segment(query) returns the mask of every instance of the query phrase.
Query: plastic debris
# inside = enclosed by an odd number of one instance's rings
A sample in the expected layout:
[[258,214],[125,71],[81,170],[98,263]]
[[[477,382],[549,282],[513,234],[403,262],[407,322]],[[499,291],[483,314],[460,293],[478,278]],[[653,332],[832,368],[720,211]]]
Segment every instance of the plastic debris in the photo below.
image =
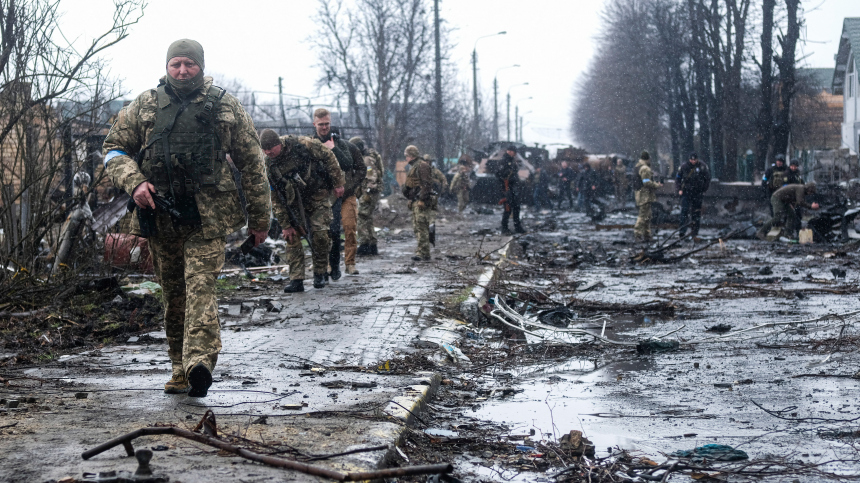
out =
[[676,451],[670,454],[671,457],[680,458],[688,458],[695,462],[700,462],[705,460],[716,461],[732,461],[745,460],[749,458],[746,452],[741,450],[737,450],[730,446],[717,444],[709,444],[690,450],[682,450]]

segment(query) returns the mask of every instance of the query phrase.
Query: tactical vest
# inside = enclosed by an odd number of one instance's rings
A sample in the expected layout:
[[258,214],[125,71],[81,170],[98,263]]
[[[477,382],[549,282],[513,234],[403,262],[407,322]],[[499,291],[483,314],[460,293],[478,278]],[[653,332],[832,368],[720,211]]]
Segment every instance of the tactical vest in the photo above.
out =
[[158,108],[153,128],[144,148],[139,154],[141,171],[162,195],[173,199],[183,216],[181,224],[197,225],[201,222],[194,195],[205,188],[214,188],[219,183],[226,156],[215,128],[215,111],[226,91],[213,85],[209,88],[204,102],[190,102],[191,98],[181,102],[167,93],[165,83],[157,87]]
[[773,170],[772,176],[769,182],[771,191],[775,191],[784,186],[789,184],[789,180],[790,174],[789,169],[785,169],[780,171],[776,170]]
[[420,180],[418,176],[418,167],[425,161],[417,160],[408,170],[406,179],[402,189],[402,193],[408,200],[414,200],[418,197],[420,189]]

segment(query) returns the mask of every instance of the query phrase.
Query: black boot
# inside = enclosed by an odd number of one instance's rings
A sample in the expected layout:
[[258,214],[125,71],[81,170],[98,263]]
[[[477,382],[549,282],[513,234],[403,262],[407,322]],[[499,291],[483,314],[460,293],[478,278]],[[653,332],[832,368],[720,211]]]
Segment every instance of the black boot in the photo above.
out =
[[508,227],[509,226],[503,225],[501,229],[501,234],[504,235],[511,235],[512,233]]
[[289,284],[284,288],[284,293],[291,293],[304,292],[303,280],[291,280]]
[[357,248],[356,255],[359,256],[364,256],[371,255],[371,252],[370,245],[366,244],[360,244]]
[[339,266],[333,266],[329,275],[332,281],[336,281],[340,279],[342,275],[341,270],[340,272]]
[[201,363],[197,363],[189,373],[188,378],[190,389],[188,393],[188,397],[206,397],[208,390],[212,383],[212,376],[210,371]]
[[339,279],[341,275],[339,267],[341,256],[341,240],[338,234],[338,236],[332,239],[332,247],[329,256],[329,263],[330,271],[329,275],[334,282]]
[[371,244],[373,245],[369,245],[370,254],[375,256],[378,255],[378,248],[376,244]]
[[526,231],[521,225],[517,224],[516,226],[515,224],[515,232],[518,234],[522,234],[526,233]]
[[314,274],[314,276],[313,287],[318,289],[323,288],[326,286],[325,275],[323,274]]

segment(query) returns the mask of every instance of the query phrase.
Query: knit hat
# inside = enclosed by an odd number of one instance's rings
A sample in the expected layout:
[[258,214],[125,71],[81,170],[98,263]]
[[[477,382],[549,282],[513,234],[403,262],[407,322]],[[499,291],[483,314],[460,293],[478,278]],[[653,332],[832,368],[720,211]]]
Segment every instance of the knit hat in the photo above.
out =
[[694,159],[698,160],[698,156],[696,152],[691,152],[688,159]]
[[197,75],[190,79],[176,79],[169,75],[165,77],[175,93],[184,98],[200,88],[204,82],[204,71],[205,67],[204,58],[204,52],[202,46],[196,41],[188,39],[181,39],[174,42],[169,46],[166,57],[166,66],[174,57],[187,57],[193,60],[200,66],[200,70]]
[[261,132],[260,138],[260,143],[263,150],[268,150],[281,143],[280,138],[274,130],[270,129],[266,129]]
[[406,147],[404,154],[406,157],[417,158],[421,155],[417,147],[413,145],[410,145]]
[[649,151],[642,151],[642,153],[640,155],[640,159],[645,160],[650,160],[650,154],[647,152]]
[[515,145],[511,145],[506,148],[506,151],[511,151],[515,153],[517,153],[517,148]]
[[790,166],[799,166],[799,161],[796,159],[794,159],[790,161]]

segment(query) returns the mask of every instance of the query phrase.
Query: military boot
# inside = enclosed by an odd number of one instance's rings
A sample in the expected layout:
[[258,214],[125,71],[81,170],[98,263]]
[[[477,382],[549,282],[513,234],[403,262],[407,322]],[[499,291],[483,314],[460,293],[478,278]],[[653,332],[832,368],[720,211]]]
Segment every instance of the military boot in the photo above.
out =
[[284,293],[291,293],[304,292],[303,280],[291,280],[289,284],[284,288]]
[[512,235],[512,233],[510,229],[506,226],[502,226],[501,230],[501,234],[507,236]]
[[333,267],[329,274],[330,277],[332,281],[336,281],[340,279],[342,275],[342,273],[340,270],[339,266],[334,266],[336,267]]
[[359,273],[355,265],[346,265],[346,270],[345,270],[348,275],[358,275]]
[[369,244],[360,244],[357,248],[356,255],[359,256],[367,256],[372,254],[371,249]]
[[526,231],[520,224],[516,224],[515,227],[515,233],[519,234],[523,234],[527,232]]
[[373,244],[369,246],[370,248],[370,255],[374,255],[374,256],[378,255],[378,248],[376,244]]
[[314,276],[313,287],[319,289],[324,288],[326,285],[325,274],[316,274],[315,272]]
[[164,389],[164,394],[178,394],[187,392],[189,389],[189,383],[183,372],[173,374],[171,379],[165,384]]
[[212,383],[212,375],[209,369],[200,362],[191,369],[188,375],[188,380],[190,387],[188,394],[189,397],[206,397],[208,390]]

